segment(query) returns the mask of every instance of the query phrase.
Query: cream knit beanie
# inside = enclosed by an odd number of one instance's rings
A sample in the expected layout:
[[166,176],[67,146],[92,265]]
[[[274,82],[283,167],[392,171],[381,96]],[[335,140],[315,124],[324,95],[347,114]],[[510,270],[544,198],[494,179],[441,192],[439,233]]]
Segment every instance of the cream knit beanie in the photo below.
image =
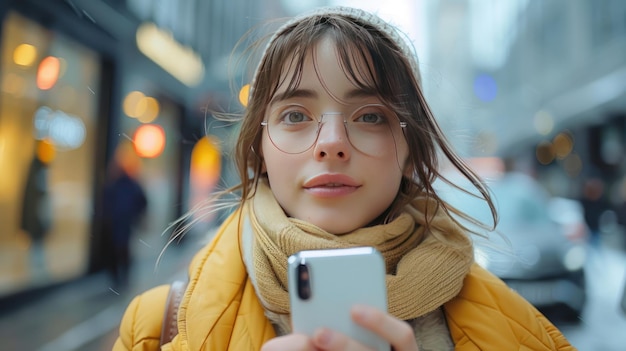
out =
[[[334,6],[330,7],[321,7],[294,17],[279,27],[271,37],[261,56],[261,62],[264,60],[268,49],[279,36],[286,30],[295,24],[305,19],[316,17],[322,18],[326,16],[341,16],[358,21],[360,23],[374,27],[389,38],[400,50],[405,56],[411,66],[417,82],[421,84],[421,76],[419,66],[418,57],[415,48],[412,44],[407,35],[392,25],[375,14],[361,9],[342,6]],[[254,83],[256,82],[259,72],[257,67],[252,82],[252,89],[254,89]]]

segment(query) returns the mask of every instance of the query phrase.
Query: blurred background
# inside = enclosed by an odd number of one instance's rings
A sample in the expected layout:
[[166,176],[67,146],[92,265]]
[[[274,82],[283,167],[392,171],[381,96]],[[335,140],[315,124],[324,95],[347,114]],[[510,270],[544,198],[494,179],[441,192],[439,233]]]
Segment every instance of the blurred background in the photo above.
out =
[[[626,340],[626,312],[619,308],[626,284],[626,2],[619,0],[389,0],[385,1],[281,0],[2,0],[0,7],[0,332],[4,350],[110,350],[117,334],[116,327],[127,303],[138,292],[185,275],[186,264],[224,214],[187,219],[195,222],[184,239],[171,240],[169,225],[216,190],[237,183],[230,158],[236,126],[215,122],[207,111],[240,112],[247,95],[247,75],[233,64],[233,49],[246,32],[272,19],[293,15],[316,6],[343,4],[375,11],[408,34],[419,56],[427,99],[454,146],[492,184],[503,215],[501,231],[512,238],[510,252],[477,243],[477,260],[544,311],[579,350],[622,350]],[[109,225],[128,203],[123,213],[137,213],[123,220],[128,226],[120,228]],[[458,199],[458,207],[475,208]]]

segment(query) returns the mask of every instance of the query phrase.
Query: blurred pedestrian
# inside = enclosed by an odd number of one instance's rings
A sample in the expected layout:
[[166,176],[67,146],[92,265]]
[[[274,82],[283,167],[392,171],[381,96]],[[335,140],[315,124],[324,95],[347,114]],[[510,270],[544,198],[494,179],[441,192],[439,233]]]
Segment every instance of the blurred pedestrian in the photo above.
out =
[[145,192],[137,178],[137,167],[135,162],[129,162],[122,153],[118,152],[108,168],[103,191],[103,232],[106,245],[104,254],[106,267],[111,276],[115,287],[122,290],[129,284],[129,276],[132,260],[130,240],[136,226],[146,211],[148,203]]
[[592,245],[597,245],[600,243],[601,231],[601,221],[602,215],[608,208],[608,203],[605,197],[605,185],[603,180],[599,178],[594,177],[585,180],[583,184],[581,200],[580,200],[584,210],[584,217],[591,233],[590,241]]
[[53,220],[51,198],[49,190],[48,169],[50,163],[54,157],[54,147],[49,142],[37,140],[35,146],[35,151],[27,175],[26,183],[23,195],[22,213],[21,220],[21,228],[27,235],[29,239],[30,255],[30,265],[31,275],[36,279],[46,278],[47,271],[45,259],[45,240],[51,229]]

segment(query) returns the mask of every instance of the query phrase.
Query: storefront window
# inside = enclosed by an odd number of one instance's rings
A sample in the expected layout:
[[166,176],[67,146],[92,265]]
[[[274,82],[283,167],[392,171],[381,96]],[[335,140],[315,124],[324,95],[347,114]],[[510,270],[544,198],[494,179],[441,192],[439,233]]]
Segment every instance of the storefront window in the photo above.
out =
[[100,60],[96,53],[57,32],[51,31],[28,19],[11,12],[2,25],[0,60],[0,199],[0,296],[30,288],[72,278],[84,274],[87,270],[94,187],[93,180],[97,116],[100,81]]

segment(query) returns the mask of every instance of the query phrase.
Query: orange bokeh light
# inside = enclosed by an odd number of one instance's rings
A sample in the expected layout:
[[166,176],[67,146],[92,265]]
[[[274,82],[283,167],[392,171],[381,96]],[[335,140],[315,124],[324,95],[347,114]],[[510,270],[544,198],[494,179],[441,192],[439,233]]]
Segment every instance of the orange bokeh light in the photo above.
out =
[[28,44],[25,43],[18,45],[14,51],[13,55],[13,59],[16,64],[20,66],[26,67],[30,67],[35,61],[37,57],[37,50],[35,46]]
[[45,164],[51,163],[55,159],[56,151],[54,145],[48,140],[37,141],[36,148],[36,154],[38,159]]
[[192,150],[191,161],[191,176],[195,183],[207,183],[212,185],[219,177],[221,166],[221,156],[220,149],[216,140],[212,137],[205,136],[198,141]]
[[241,104],[245,107],[247,107],[249,99],[250,89],[250,84],[246,84],[240,89],[239,96],[239,100]]
[[152,124],[146,124],[139,127],[136,131],[133,138],[135,150],[140,157],[149,158],[154,158],[160,155],[163,151],[165,147],[165,132],[161,126]]
[[56,84],[59,77],[61,64],[59,58],[52,56],[48,56],[41,61],[38,68],[37,76],[36,81],[39,88],[43,90],[47,90],[51,88]]

